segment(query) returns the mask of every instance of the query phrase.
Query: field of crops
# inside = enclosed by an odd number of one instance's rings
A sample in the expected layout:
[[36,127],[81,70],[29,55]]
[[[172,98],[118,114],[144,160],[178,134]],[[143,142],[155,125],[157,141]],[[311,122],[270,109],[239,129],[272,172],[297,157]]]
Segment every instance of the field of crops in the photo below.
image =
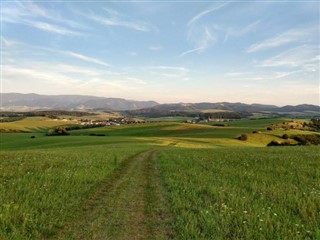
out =
[[42,132],[49,128],[68,124],[74,124],[77,122],[73,120],[56,120],[50,119],[46,117],[29,117],[18,121],[4,123],[0,123],[0,132]]
[[115,169],[119,167],[126,158],[147,149],[149,147],[144,145],[131,143],[127,144],[116,144],[73,147],[66,147],[62,148],[53,146],[47,149],[12,151],[2,151],[0,154],[1,183],[0,196],[1,201],[0,208],[1,215],[0,220],[0,239],[8,239],[9,236],[14,239],[33,239],[46,238],[57,233],[57,229],[60,229],[66,221],[74,216],[79,210],[85,199],[87,199],[90,195]]
[[194,149],[170,149],[159,154],[159,163],[163,179],[174,218],[173,224],[177,239],[312,239],[320,238],[320,178],[319,147],[284,147],[282,148],[248,148]]
[[[21,129],[28,129],[29,133],[0,133],[0,239],[128,239],[133,236],[139,239],[320,239],[320,167],[319,146],[265,147],[268,142],[275,139],[279,140],[283,134],[310,134],[315,132],[294,129],[266,131],[266,126],[283,122],[283,119],[244,120],[232,123],[227,127],[169,122],[103,127],[70,131],[70,136],[45,136],[47,129],[56,125],[44,119],[29,118],[13,123]],[[236,138],[245,132],[248,136],[247,141],[241,141]],[[12,123],[1,123],[3,128]],[[262,132],[251,133],[258,130]]]

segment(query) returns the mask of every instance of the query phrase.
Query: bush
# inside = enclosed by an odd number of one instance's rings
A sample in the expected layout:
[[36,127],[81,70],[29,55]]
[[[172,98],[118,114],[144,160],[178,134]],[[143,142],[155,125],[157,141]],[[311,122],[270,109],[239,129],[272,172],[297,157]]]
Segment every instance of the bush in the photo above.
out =
[[225,124],[221,124],[217,123],[219,124],[212,124],[212,126],[219,126],[224,127],[229,125]]
[[266,145],[268,146],[281,146],[281,143],[275,140],[272,140],[271,142]]
[[284,139],[289,139],[289,135],[287,134],[285,134],[281,137]]
[[36,137],[34,136],[29,137],[32,139],[33,139]]
[[69,135],[69,134],[66,129],[66,127],[58,127],[54,129],[50,129],[47,133],[46,135],[49,136],[58,136]]
[[269,131],[274,130],[270,127],[267,127],[268,132]]
[[248,138],[249,137],[245,134],[240,134],[242,135],[237,138],[242,141],[246,141]]
[[97,133],[99,134],[94,133],[90,133],[89,136],[106,136],[105,134],[101,134]]
[[253,131],[252,133],[256,134],[261,133],[261,131]]
[[320,144],[320,135],[316,134],[311,134],[313,135],[298,135],[294,136],[294,139],[298,142],[299,142],[300,145],[316,145]]
[[281,142],[274,140],[273,140],[268,144],[266,145],[269,146],[293,146],[296,144],[291,144],[288,142]]

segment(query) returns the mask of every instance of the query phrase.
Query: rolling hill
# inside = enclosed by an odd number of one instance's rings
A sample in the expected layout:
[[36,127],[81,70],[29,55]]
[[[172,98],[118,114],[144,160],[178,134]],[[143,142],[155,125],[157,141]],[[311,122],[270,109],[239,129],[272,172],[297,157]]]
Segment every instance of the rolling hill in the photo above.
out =
[[259,104],[247,104],[238,102],[234,103],[226,102],[209,103],[211,102],[189,103],[160,104],[154,101],[140,101],[128,100],[120,98],[111,98],[91,96],[81,95],[41,95],[32,93],[28,94],[14,93],[1,93],[2,102],[1,103],[1,107],[2,111],[41,110],[84,110],[95,111],[99,110],[108,111],[128,111],[129,114],[138,115],[149,113],[158,114],[156,113],[177,112],[204,112],[208,111],[215,112],[231,112],[244,113],[265,112],[285,114],[290,113],[310,113],[315,115],[320,114],[320,106],[304,104],[294,106],[288,105],[281,107],[273,105]]
[[138,109],[152,107],[159,104],[153,101],[137,101],[129,100],[118,98],[108,98],[91,96],[77,95],[41,95],[32,93],[28,94],[12,93],[1,93],[2,99],[2,110],[12,110],[16,111],[27,110],[51,110],[49,109],[61,110],[113,110],[117,111]]

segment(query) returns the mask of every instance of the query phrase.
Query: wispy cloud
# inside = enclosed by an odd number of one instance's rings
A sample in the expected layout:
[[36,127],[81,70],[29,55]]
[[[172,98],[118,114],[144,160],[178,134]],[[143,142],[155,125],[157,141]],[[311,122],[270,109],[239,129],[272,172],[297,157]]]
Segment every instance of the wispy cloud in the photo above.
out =
[[[199,53],[203,52],[211,46],[216,44],[223,39],[223,43],[227,42],[229,38],[239,37],[256,30],[260,24],[261,20],[256,20],[244,26],[239,26],[238,22],[234,26],[230,27],[225,25],[225,23],[219,23],[218,20],[214,21],[215,18],[210,18],[210,23],[207,21],[201,21],[199,20],[210,14],[218,11],[224,8],[230,4],[230,2],[215,2],[210,7],[191,18],[187,24],[188,31],[187,32],[187,41],[193,44],[193,48],[187,50],[179,54],[180,57],[193,53]],[[241,23],[243,21],[238,21]],[[218,14],[221,16],[221,13]]]
[[21,43],[17,41],[5,38],[2,36],[1,37],[1,41],[4,47],[12,47],[17,45],[21,45]]
[[249,53],[253,52],[260,51],[285,45],[294,42],[305,42],[310,41],[313,37],[317,35],[317,29],[313,28],[308,28],[310,29],[292,29],[283,33],[279,34],[278,36],[261,41],[254,44],[248,47],[246,51]]
[[158,51],[162,50],[162,46],[158,45],[153,45],[149,47],[149,50],[154,51]]
[[34,27],[48,32],[55,33],[63,35],[80,35],[80,33],[70,30],[69,30],[65,28],[60,26],[47,23],[43,22],[33,21],[25,21],[25,23],[26,25]]
[[188,54],[195,52],[200,52],[200,51],[205,49],[203,47],[199,47],[194,49],[188,50],[186,51],[181,53],[179,56],[180,57],[181,57]]
[[315,46],[303,45],[288,50],[284,52],[273,57],[267,59],[257,64],[258,66],[263,67],[290,67],[301,68],[308,71],[318,71],[320,56],[319,49],[320,51],[319,46]]
[[193,42],[195,46],[193,49],[182,52],[179,56],[181,57],[194,52],[198,52],[199,53],[203,51],[208,48],[210,44],[217,42],[217,39],[213,32],[213,30],[208,27],[204,27],[202,31],[200,36],[196,36],[196,39],[192,39],[191,40],[189,36],[190,41],[192,41]]
[[80,35],[79,31],[68,29],[71,28],[83,28],[83,26],[71,20],[62,17],[57,13],[46,9],[39,6],[34,3],[30,2],[22,2],[17,1],[13,2],[6,2],[2,7],[2,22],[4,23],[21,24],[36,28],[45,31],[58,34],[65,35]]
[[59,81],[59,85],[73,84],[78,82],[76,80],[63,74],[58,73],[53,71],[48,71],[48,69],[31,68],[26,66],[21,65],[17,66],[9,65],[3,65],[2,70],[3,76],[3,80],[6,84],[5,85],[12,81],[12,82],[21,81],[20,79],[22,79],[33,87],[40,83],[43,85],[56,83],[58,79]]
[[134,57],[138,55],[138,53],[136,52],[129,52],[129,55]]
[[225,37],[223,42],[226,42],[229,38],[236,37],[240,37],[244,35],[254,31],[257,30],[261,22],[261,19],[254,21],[251,23],[250,23],[244,27],[231,28],[227,29],[224,27],[220,29],[221,31],[225,32]]
[[146,32],[152,30],[153,26],[150,24],[130,18],[122,14],[121,14],[114,10],[110,9],[104,8],[105,12],[106,12],[107,16],[103,16],[90,12],[92,13],[86,14],[82,13],[78,13],[100,24],[107,26],[115,26],[124,27],[135,30],[140,31]]
[[138,84],[142,84],[143,85],[147,84],[147,81],[144,80],[140,78],[134,77],[127,77],[128,80],[134,83]]
[[179,54],[179,58],[189,54],[194,53],[200,53],[205,51],[209,46],[214,44],[218,42],[217,36],[219,31],[221,32],[220,26],[216,24],[204,24],[199,20],[205,16],[209,14],[217,11],[221,9],[229,4],[229,2],[216,2],[205,10],[199,13],[190,19],[187,24],[188,29],[187,36],[187,41],[193,44],[193,48],[187,50]]
[[87,56],[77,53],[69,51],[66,51],[65,54],[82,60],[93,63],[105,66],[110,67],[110,64],[107,63],[103,61],[99,60],[98,59]]
[[233,72],[227,73],[226,72],[225,77],[235,80],[239,80],[258,81],[265,81],[279,79],[285,78],[291,75],[299,73],[300,71],[271,71],[267,72]]
[[207,9],[201,12],[195,16],[190,20],[189,19],[188,26],[189,26],[193,24],[197,21],[203,17],[208,14],[216,11],[220,9],[229,4],[229,2],[223,2],[225,3],[221,3],[215,4]]
[[[16,91],[18,85],[19,87],[19,92],[38,92],[44,94],[68,94],[72,93],[81,94],[103,95],[123,97],[123,93],[127,96],[138,90],[143,86],[149,84],[135,73],[129,75],[122,70],[115,67],[109,68],[110,64],[99,59],[76,52],[61,50],[36,46],[3,37],[1,38],[4,54],[2,54],[3,59],[2,72],[3,91],[10,92]],[[38,58],[40,53],[41,57],[49,54],[50,58],[46,60]],[[90,65],[80,62],[83,61],[95,64]],[[28,57],[20,57],[23,50],[23,55]],[[75,61],[76,58],[82,61],[80,61]]]
[[88,56],[81,53],[70,51],[65,51],[60,49],[56,49],[36,46],[13,40],[2,37],[1,40],[3,44],[3,53],[11,55],[11,57],[15,58],[19,57],[19,55],[23,51],[25,51],[29,58],[31,58],[35,56],[33,54],[37,53],[41,53],[45,55],[49,54],[51,55],[53,54],[58,57],[70,57],[82,60],[88,62],[108,67],[111,67],[111,64],[108,63],[99,59]]
[[182,78],[190,71],[188,68],[182,67],[164,66],[151,66],[146,68],[149,70],[151,70],[152,73],[163,76],[163,77],[174,78]]

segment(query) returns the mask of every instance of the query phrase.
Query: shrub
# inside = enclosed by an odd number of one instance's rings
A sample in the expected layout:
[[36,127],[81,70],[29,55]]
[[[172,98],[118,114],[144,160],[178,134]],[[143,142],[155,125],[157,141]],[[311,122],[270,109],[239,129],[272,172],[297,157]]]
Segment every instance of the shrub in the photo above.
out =
[[289,135],[287,134],[285,134],[281,137],[284,139],[289,139]]
[[266,145],[268,146],[281,146],[281,143],[275,140],[272,140],[271,142]]
[[271,127],[267,127],[267,130],[270,131],[273,129]]
[[320,135],[316,134],[312,134],[310,135],[297,135],[293,138],[298,142],[299,142],[300,145],[308,145],[313,144],[311,145],[316,145],[320,144]]
[[257,134],[262,132],[260,131],[255,131],[257,130],[253,131],[252,133]]
[[58,128],[48,130],[47,134],[45,135],[50,136],[69,135],[69,134],[66,129],[66,127],[56,127]]
[[29,137],[32,139],[36,137],[34,136]]
[[246,141],[248,138],[249,137],[245,134],[240,134],[242,135],[237,138],[242,141]]
[[290,144],[290,142],[281,142],[274,140],[273,140],[268,144],[266,145],[269,146],[293,146],[296,144]]
[[105,134],[101,134],[97,133],[99,134],[94,133],[90,133],[89,136],[106,136]]

